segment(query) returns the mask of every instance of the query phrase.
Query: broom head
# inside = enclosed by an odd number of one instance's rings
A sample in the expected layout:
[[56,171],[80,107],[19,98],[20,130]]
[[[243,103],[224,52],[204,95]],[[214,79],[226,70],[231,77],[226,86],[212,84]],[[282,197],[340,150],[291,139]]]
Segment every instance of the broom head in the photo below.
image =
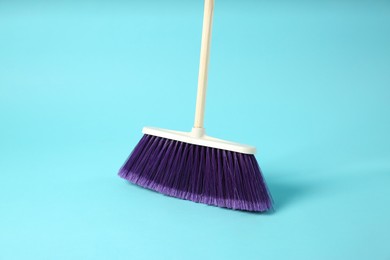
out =
[[204,129],[195,128],[189,133],[147,127],[143,129],[144,135],[119,172],[120,177],[140,186],[169,196],[215,206],[239,210],[262,212],[272,208],[272,200],[254,154],[257,150],[253,147],[234,143],[209,137],[204,134]]

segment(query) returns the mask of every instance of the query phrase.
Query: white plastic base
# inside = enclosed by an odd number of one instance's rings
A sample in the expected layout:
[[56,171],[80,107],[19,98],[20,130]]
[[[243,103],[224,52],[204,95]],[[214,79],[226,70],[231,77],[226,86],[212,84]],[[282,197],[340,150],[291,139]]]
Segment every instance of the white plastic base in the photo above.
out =
[[142,131],[145,134],[161,137],[187,143],[203,146],[221,149],[226,150],[247,154],[256,154],[256,149],[255,147],[223,140],[207,136],[205,132],[204,128],[193,128],[191,132],[185,132],[177,131],[162,129],[151,127],[144,127]]

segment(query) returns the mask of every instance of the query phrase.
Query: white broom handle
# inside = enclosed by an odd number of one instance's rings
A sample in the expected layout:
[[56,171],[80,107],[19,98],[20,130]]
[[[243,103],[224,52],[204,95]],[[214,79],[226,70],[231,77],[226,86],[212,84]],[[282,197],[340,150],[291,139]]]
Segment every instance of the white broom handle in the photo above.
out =
[[195,119],[194,124],[194,128],[203,128],[204,124],[204,117],[205,109],[206,95],[208,76],[208,69],[210,52],[212,25],[214,6],[214,0],[205,0],[204,11],[203,23],[202,38],[200,58],[199,74],[198,79],[198,86],[196,106]]

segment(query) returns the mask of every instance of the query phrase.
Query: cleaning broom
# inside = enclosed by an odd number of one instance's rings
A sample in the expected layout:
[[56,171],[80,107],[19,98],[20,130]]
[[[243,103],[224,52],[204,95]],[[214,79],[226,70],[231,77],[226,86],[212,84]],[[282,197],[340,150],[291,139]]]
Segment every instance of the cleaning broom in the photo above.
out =
[[214,0],[205,0],[199,76],[195,118],[195,122],[191,132],[183,132],[147,127],[143,128],[144,135],[119,172],[120,177],[140,186],[174,197],[226,208],[250,211],[268,211],[272,206],[272,201],[259,167],[254,155],[256,151],[255,147],[225,141],[207,136],[203,128],[211,34],[214,4]]

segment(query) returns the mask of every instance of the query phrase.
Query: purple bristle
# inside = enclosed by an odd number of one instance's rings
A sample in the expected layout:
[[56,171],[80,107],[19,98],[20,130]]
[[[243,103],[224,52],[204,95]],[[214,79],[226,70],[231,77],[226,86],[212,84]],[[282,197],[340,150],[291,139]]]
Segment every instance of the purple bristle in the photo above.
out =
[[170,196],[216,206],[239,210],[264,212],[272,208],[272,200],[254,155],[235,152],[191,144],[150,135],[144,135],[119,172],[120,177],[138,185],[161,193]]

